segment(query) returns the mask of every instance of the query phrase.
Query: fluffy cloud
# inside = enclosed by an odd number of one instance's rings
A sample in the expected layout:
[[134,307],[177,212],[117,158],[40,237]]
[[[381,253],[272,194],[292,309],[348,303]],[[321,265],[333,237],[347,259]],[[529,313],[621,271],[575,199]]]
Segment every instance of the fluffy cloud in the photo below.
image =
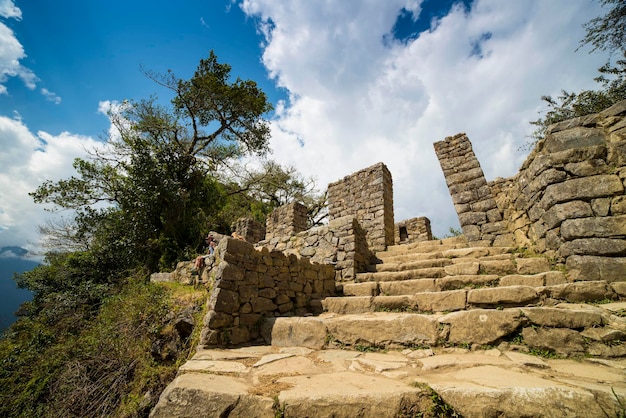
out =
[[270,0],[244,0],[241,6],[247,15],[258,17],[264,38],[263,62],[278,84],[289,91],[290,102],[279,104],[272,126],[274,156],[277,160],[294,165],[306,175],[316,175],[322,186],[379,161],[388,164],[394,179],[395,216],[397,221],[416,216],[429,216],[436,234],[442,234],[458,223],[432,144],[458,132],[468,133],[488,180],[513,175],[526,156],[517,149],[527,142],[532,129],[528,122],[537,118],[541,95],[593,87],[593,76],[606,57],[574,51],[584,34],[581,25],[602,12],[593,0],[476,0],[469,11],[457,5],[432,28],[407,43],[392,40],[391,31],[402,8],[419,14],[421,2],[416,0],[360,1],[329,0],[321,3],[299,0],[277,2]]
[[44,223],[49,214],[45,212],[42,205],[34,205],[32,199],[28,194],[33,191],[46,180],[58,180],[75,174],[72,165],[74,158],[86,156],[86,150],[101,147],[103,144],[91,138],[64,132],[56,136],[41,131],[34,135],[20,119],[0,116],[0,147],[3,151],[0,155],[0,207],[0,247],[11,245],[22,245],[27,241],[30,249],[35,249],[38,238],[36,226]]
[[15,6],[12,0],[0,0],[0,16],[7,18],[14,18],[21,21],[22,15],[21,10]]

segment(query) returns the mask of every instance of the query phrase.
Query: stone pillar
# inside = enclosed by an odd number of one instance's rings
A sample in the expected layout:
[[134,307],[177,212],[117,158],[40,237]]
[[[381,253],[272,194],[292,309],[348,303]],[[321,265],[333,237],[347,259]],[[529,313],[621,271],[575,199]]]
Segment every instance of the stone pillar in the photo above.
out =
[[250,243],[255,244],[264,239],[265,239],[265,233],[266,231],[265,226],[255,221],[251,218],[240,218],[231,225],[231,230],[239,235],[244,238],[244,240]]
[[267,218],[266,223],[266,239],[270,239],[275,237],[290,236],[307,229],[307,207],[298,202],[294,202],[275,209]]
[[469,242],[483,241],[489,246],[494,240],[493,229],[502,218],[478,160],[473,151],[472,146],[466,134],[461,133],[434,144],[435,151],[439,160],[464,234]]
[[388,246],[394,244],[393,186],[390,172],[383,163],[379,163],[352,174],[339,181],[329,184],[328,189],[328,205],[330,221],[346,216],[354,216],[365,231],[368,245],[372,251],[383,251]]

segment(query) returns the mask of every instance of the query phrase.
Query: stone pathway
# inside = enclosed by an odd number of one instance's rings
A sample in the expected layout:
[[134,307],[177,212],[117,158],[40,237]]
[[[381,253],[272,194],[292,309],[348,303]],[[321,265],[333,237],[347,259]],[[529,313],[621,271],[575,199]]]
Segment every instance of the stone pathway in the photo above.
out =
[[[203,349],[180,368],[178,376],[163,393],[151,416],[156,417],[356,417],[434,416],[435,412],[452,414],[451,408],[464,417],[590,417],[619,416],[624,410],[620,408],[617,397],[626,405],[626,359],[546,359],[516,351],[487,350],[471,351],[458,348],[368,352],[337,349],[317,350],[301,347],[252,346],[234,349]],[[429,388],[434,389],[444,402],[439,401]]]

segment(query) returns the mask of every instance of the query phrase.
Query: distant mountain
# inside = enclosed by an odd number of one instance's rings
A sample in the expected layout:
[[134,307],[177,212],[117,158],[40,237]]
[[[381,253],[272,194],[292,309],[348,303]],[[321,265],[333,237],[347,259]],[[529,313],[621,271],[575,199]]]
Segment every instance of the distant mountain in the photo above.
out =
[[13,323],[17,319],[14,314],[22,303],[32,299],[32,292],[22,289],[18,289],[13,277],[14,273],[20,273],[31,270],[39,264],[38,262],[23,258],[29,252],[21,247],[10,246],[0,247],[0,334]]

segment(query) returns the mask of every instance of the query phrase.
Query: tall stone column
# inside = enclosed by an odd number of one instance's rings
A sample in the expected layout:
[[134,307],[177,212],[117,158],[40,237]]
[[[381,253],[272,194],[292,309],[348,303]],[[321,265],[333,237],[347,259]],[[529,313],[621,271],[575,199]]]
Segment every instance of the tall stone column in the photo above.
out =
[[454,136],[448,137],[441,141],[434,144],[435,151],[438,158],[464,234],[469,242],[475,242],[484,241],[485,244],[491,244],[495,237],[492,232],[494,224],[503,219],[478,161],[473,151],[471,143],[465,133],[461,133]]
[[360,225],[366,232],[366,239],[371,251],[384,251],[388,245],[394,245],[394,220],[393,197],[393,186],[391,174],[386,166],[381,162],[345,177],[338,181],[328,185],[328,199],[329,217],[331,221],[344,216],[351,216],[357,219]]

